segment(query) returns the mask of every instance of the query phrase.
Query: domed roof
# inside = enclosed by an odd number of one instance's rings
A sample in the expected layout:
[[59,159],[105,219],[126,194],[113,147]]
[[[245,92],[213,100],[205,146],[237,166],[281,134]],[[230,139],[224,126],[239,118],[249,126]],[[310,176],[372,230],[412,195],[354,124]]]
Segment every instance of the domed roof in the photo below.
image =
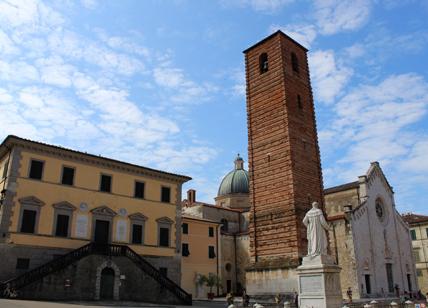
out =
[[227,194],[245,193],[249,193],[249,175],[247,171],[243,169],[244,160],[238,155],[235,160],[235,169],[228,173],[223,179],[220,185],[218,192],[218,196],[229,195]]

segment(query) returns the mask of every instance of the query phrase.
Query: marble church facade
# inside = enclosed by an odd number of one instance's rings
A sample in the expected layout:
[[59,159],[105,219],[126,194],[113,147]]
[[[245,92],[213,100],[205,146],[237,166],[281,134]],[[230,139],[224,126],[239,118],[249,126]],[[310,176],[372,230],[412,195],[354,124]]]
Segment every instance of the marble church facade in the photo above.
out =
[[418,286],[414,261],[412,255],[411,241],[408,226],[396,209],[393,190],[378,163],[374,162],[370,166],[366,174],[358,177],[357,181],[330,188],[324,191],[328,219],[334,228],[329,233],[331,253],[335,257],[338,264],[342,269],[340,277],[343,297],[346,298],[346,290],[351,287],[354,298],[381,297],[393,297],[398,293],[418,291]]

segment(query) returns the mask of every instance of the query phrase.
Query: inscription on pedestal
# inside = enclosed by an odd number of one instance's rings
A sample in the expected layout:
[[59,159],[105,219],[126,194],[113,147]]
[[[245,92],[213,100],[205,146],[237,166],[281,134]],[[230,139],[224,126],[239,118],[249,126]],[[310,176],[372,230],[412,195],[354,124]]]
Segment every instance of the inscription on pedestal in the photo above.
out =
[[309,276],[301,276],[300,279],[300,287],[301,293],[322,293],[323,288],[322,283],[322,279],[321,275],[313,275]]

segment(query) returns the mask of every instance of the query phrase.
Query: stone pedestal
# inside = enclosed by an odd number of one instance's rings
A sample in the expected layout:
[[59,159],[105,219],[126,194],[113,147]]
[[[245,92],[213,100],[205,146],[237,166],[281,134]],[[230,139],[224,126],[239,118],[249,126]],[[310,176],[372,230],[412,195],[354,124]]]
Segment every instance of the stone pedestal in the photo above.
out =
[[303,260],[302,265],[297,268],[298,278],[299,300],[299,308],[338,308],[342,307],[342,296],[340,282],[340,272],[341,268],[335,264],[331,257],[327,255],[320,255],[322,256],[310,257],[304,257]]
[[271,299],[277,294],[293,294],[293,291],[297,291],[297,276],[296,267],[293,268],[283,269],[260,269],[248,271],[248,269],[246,273],[246,289],[247,293],[251,296],[261,297],[266,296]]

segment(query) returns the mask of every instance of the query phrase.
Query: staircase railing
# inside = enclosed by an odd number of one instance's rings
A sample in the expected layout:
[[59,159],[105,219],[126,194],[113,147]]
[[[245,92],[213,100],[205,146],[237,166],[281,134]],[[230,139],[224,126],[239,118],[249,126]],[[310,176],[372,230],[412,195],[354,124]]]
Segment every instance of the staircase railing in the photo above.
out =
[[83,258],[91,254],[98,254],[112,256],[123,256],[127,257],[135,263],[140,269],[159,283],[164,288],[168,290],[172,293],[185,304],[190,305],[192,304],[192,296],[182,289],[174,282],[164,275],[150,263],[127,246],[114,244],[98,245],[94,243],[90,243],[70,252],[23,274],[15,278],[10,279],[2,283],[0,287],[1,294],[15,291],[52,273],[62,269]]

